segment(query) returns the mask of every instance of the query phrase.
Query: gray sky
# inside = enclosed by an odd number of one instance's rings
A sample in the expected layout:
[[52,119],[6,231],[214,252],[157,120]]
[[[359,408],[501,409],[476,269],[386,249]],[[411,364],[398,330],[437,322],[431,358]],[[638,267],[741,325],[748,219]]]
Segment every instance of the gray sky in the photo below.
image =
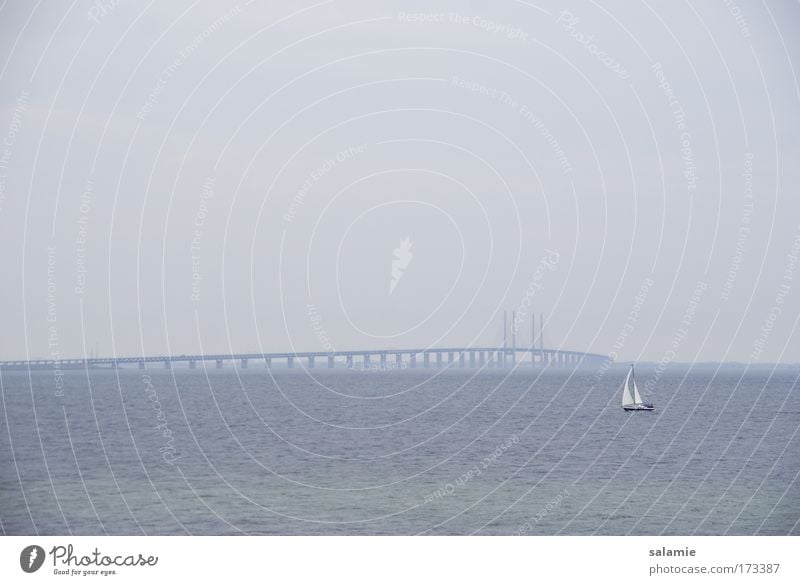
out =
[[[546,345],[615,355],[626,360],[798,362],[800,247],[799,153],[800,95],[795,67],[800,55],[800,6],[795,2],[575,2],[564,5],[524,2],[191,2],[41,3],[7,0],[0,11],[0,235],[2,263],[0,359],[82,356],[97,344],[101,355],[250,351],[323,350],[322,332],[335,349],[486,344],[501,341],[501,311],[530,306],[546,315]],[[530,343],[527,320],[518,333],[519,344]]]

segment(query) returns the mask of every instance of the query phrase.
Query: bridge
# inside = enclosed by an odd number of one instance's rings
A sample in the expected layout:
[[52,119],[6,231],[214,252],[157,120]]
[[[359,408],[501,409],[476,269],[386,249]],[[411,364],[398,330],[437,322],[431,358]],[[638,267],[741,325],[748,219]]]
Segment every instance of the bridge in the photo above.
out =
[[263,363],[268,369],[281,362],[287,368],[294,368],[297,361],[306,360],[306,368],[315,368],[318,359],[330,369],[340,365],[351,369],[384,370],[415,368],[420,367],[419,356],[422,368],[511,368],[526,362],[535,368],[572,368],[589,363],[597,364],[611,360],[606,355],[560,349],[545,349],[543,341],[543,317],[540,312],[540,323],[539,348],[536,343],[535,316],[531,315],[531,326],[530,347],[517,347],[516,313],[512,311],[512,324],[509,344],[507,311],[503,311],[502,342],[500,346],[390,349],[377,349],[307,352],[249,353],[174,355],[63,359],[43,359],[8,361],[0,361],[0,370],[118,368],[128,365],[137,365],[139,369],[146,369],[149,364],[163,364],[163,368],[170,369],[177,363],[188,364],[188,368],[195,369],[199,363],[205,367],[206,362],[213,362],[216,369],[222,369],[227,361],[247,369],[251,362]]
[[465,347],[353,350],[325,352],[300,352],[135,356],[121,357],[0,361],[0,370],[41,369],[118,368],[129,364],[145,370],[149,365],[161,364],[169,370],[176,363],[188,364],[188,368],[193,369],[199,364],[213,363],[215,368],[221,369],[227,361],[241,368],[247,368],[252,363],[261,363],[268,369],[278,365],[293,369],[303,359],[307,368],[314,368],[319,363],[328,368],[340,367],[370,369],[444,368],[507,368],[524,365],[536,368],[572,368],[590,362],[598,363],[609,358],[605,355],[559,349],[502,347]]

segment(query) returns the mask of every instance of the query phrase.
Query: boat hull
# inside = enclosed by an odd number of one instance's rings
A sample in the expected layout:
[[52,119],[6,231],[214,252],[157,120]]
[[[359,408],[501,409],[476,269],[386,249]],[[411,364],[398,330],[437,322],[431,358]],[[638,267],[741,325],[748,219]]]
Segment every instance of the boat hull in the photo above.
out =
[[633,404],[635,405],[623,406],[624,411],[654,411],[654,406],[650,404]]

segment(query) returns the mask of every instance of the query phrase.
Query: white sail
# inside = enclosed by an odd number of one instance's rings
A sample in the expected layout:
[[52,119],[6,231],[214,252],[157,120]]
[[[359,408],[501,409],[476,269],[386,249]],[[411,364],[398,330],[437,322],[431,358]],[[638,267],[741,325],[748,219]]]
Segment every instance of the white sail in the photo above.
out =
[[625,380],[622,397],[622,406],[629,406],[634,404],[634,399],[631,393],[629,383],[633,370],[632,366]]
[[[634,400],[636,404],[642,404],[643,402],[641,397],[638,391],[635,380],[635,374],[633,377],[633,384]],[[633,367],[632,366],[631,371],[633,371]]]

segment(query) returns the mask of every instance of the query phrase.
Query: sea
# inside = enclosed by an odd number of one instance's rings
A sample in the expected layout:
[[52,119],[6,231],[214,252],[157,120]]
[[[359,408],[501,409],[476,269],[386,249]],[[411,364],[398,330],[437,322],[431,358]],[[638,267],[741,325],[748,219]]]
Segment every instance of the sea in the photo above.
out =
[[41,370],[0,372],[0,529],[4,535],[623,535],[800,535],[800,414],[799,367],[694,366],[638,367],[637,386],[655,411],[627,413],[620,406],[625,367],[542,370],[520,365],[514,370],[434,370],[267,369],[251,362],[249,368]]

